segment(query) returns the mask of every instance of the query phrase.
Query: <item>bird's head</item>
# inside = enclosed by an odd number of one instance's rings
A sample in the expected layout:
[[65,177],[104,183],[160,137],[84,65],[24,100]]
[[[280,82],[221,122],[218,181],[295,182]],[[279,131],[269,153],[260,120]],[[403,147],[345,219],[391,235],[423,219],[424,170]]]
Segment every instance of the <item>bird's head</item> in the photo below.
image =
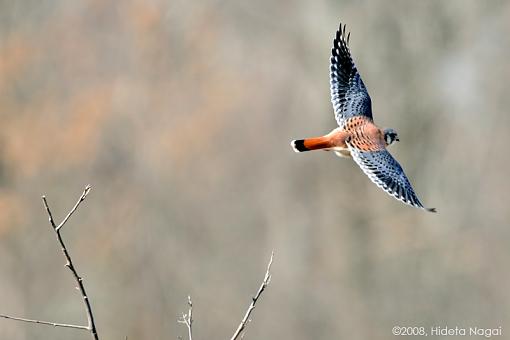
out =
[[387,145],[391,145],[393,143],[397,141],[399,141],[398,135],[396,131],[390,128],[386,128],[383,132],[384,132],[384,139]]

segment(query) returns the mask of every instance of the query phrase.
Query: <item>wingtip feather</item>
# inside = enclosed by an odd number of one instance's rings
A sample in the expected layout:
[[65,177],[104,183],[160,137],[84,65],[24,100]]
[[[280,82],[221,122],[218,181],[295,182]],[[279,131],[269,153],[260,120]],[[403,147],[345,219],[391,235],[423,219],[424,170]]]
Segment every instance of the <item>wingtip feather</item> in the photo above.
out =
[[336,40],[340,41],[338,42],[342,41],[347,45],[349,45],[350,36],[350,32],[347,32],[346,29],[346,24],[342,24],[340,21],[339,28],[336,34]]

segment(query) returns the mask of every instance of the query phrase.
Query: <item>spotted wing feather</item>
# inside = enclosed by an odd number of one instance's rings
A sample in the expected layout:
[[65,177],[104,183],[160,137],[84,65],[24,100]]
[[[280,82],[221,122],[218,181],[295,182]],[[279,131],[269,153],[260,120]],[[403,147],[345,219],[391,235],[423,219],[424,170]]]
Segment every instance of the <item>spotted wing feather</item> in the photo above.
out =
[[378,186],[390,195],[403,202],[409,205],[432,212],[436,212],[434,208],[425,208],[419,200],[414,191],[400,164],[397,162],[387,150],[364,152],[350,145],[349,146],[350,151],[353,158],[367,176]]
[[337,32],[334,40],[330,62],[330,71],[331,99],[334,109],[336,119],[339,126],[344,127],[346,120],[355,116],[366,116],[372,120],[371,99],[352,59],[348,45],[350,34],[346,36],[345,27],[341,25]]

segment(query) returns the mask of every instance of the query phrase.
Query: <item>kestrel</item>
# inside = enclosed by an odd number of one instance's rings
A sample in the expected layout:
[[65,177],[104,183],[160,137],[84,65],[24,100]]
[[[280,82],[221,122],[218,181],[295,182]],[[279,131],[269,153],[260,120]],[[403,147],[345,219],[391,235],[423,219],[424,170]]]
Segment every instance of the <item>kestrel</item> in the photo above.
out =
[[332,150],[340,157],[352,157],[367,176],[378,186],[390,195],[406,204],[432,212],[436,212],[435,208],[426,208],[420,202],[402,168],[386,149],[386,147],[399,140],[396,131],[390,128],[381,129],[375,125],[373,121],[370,97],[353,61],[348,47],[350,34],[346,35],[345,26],[340,25],[333,43],[332,54],[330,60],[330,72],[331,98],[337,123],[340,126],[324,136],[297,140],[290,142],[295,152],[301,152],[315,150]]

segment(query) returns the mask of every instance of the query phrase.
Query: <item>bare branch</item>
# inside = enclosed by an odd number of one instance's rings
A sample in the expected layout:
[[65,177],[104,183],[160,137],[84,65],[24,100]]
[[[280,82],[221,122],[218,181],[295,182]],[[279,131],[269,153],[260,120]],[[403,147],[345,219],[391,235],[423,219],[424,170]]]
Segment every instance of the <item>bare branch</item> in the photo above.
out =
[[193,306],[192,301],[190,296],[188,296],[188,303],[189,309],[188,314],[184,314],[182,315],[182,319],[178,320],[179,323],[182,323],[186,325],[188,330],[188,340],[192,340],[192,322],[193,324],[192,310]]
[[50,223],[54,230],[61,247],[62,252],[66,259],[66,263],[65,265],[72,273],[78,285],[78,288],[82,296],[87,315],[88,324],[87,328],[91,333],[95,340],[99,340],[95,324],[91,305],[83,283],[83,279],[79,276],[75,268],[70,255],[60,234],[60,230],[76,210],[80,204],[86,197],[91,190],[91,186],[87,185],[77,202],[58,226],[54,223],[53,217],[45,196],[42,197],[44,205],[48,214]]
[[91,185],[87,185],[77,202],[58,226],[56,224],[53,218],[53,216],[48,204],[46,197],[42,196],[44,206],[48,215],[50,225],[55,233],[63,254],[66,259],[66,263],[65,265],[72,273],[77,283],[78,287],[77,287],[81,294],[83,299],[88,321],[88,325],[86,326],[59,323],[15,317],[0,314],[2,318],[30,323],[34,323],[46,325],[50,325],[56,327],[63,327],[86,330],[90,332],[95,340],[99,340],[89,299],[84,286],[82,278],[78,274],[75,268],[70,255],[67,249],[59,230],[64,226],[69,219],[89,193],[91,189]]
[[[79,276],[64,242],[60,232],[61,228],[63,227],[85,199],[91,190],[90,185],[87,185],[79,199],[61,222],[57,225],[54,219],[46,197],[42,196],[43,203],[49,218],[49,222],[61,247],[62,252],[66,260],[65,266],[70,270],[78,286],[77,288],[82,296],[87,316],[88,323],[87,326],[59,323],[23,318],[0,314],[1,318],[30,323],[34,323],[57,327],[62,327],[86,330],[90,332],[94,340],[99,340],[99,339],[90,302],[83,283],[83,279]],[[230,340],[243,339],[244,335],[244,331],[249,321],[250,316],[258,300],[271,281],[271,274],[270,272],[274,255],[272,251],[264,278],[257,292],[253,298],[244,316]],[[188,304],[189,308],[187,314],[183,313],[182,318],[177,322],[185,324],[188,330],[188,340],[192,340],[193,308],[191,297],[188,295]]]
[[256,294],[252,299],[252,301],[247,310],[242,320],[237,329],[231,338],[231,340],[236,340],[240,335],[242,339],[245,334],[241,332],[243,332],[249,320],[249,318],[259,298],[265,289],[269,285],[271,278],[270,270],[273,261],[274,251],[273,251],[270,258],[264,278],[260,287]]
[[66,324],[50,322],[38,320],[29,319],[16,317],[0,314],[0,318],[3,318],[12,320],[25,322],[30,323],[35,323],[40,324],[57,327],[61,327],[79,329],[90,331],[89,330],[87,326],[83,326],[70,324]]

